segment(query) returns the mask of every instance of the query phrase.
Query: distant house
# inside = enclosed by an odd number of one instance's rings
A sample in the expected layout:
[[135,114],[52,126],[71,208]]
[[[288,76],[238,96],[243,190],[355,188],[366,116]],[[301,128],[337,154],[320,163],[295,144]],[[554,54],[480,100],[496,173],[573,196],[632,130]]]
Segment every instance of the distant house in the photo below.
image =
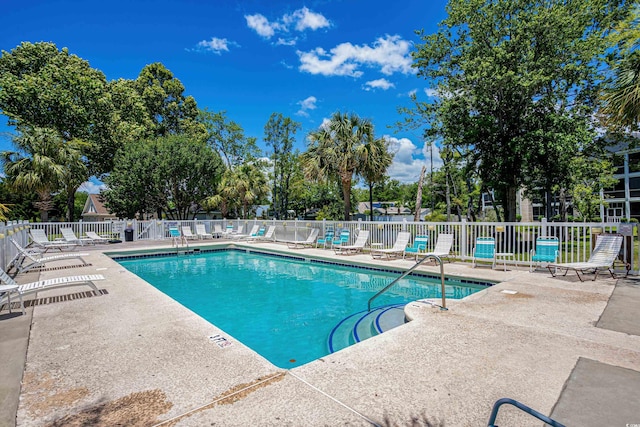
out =
[[92,222],[104,221],[117,220],[118,218],[114,215],[109,212],[104,205],[99,199],[99,194],[89,194],[84,206],[83,211],[81,215],[83,221]]

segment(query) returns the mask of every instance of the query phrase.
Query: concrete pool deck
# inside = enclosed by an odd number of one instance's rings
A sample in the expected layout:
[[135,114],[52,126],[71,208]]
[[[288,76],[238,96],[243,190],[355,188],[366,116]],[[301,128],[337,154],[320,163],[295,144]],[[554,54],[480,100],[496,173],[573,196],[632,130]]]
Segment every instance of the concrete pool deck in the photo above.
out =
[[[16,278],[20,282],[77,274],[101,273],[107,279],[96,283],[101,292],[97,295],[82,287],[47,291],[28,304],[27,316],[0,311],[0,356],[4,362],[0,382],[0,425],[37,426],[124,425],[131,426],[274,425],[309,426],[358,425],[407,426],[411,425],[486,426],[494,401],[504,397],[513,398],[566,425],[595,426],[640,423],[640,338],[638,334],[640,287],[635,278],[615,280],[603,274],[595,281],[580,282],[572,272],[566,277],[552,278],[546,269],[530,274],[526,267],[492,270],[488,267],[472,269],[468,263],[445,263],[445,273],[500,282],[496,285],[460,301],[448,300],[448,312],[417,301],[405,309],[412,322],[318,360],[289,370],[279,369],[244,345],[124,269],[101,251],[170,247],[170,241],[160,242],[135,242],[89,248],[91,266],[29,273]],[[283,244],[263,243],[248,246],[378,265],[410,267],[413,261],[373,261],[369,255],[339,256],[321,249],[288,250]],[[541,422],[507,405],[499,413],[497,425],[540,426]],[[220,334],[233,344],[222,348],[208,337]],[[423,269],[436,272],[438,267],[428,266]]]

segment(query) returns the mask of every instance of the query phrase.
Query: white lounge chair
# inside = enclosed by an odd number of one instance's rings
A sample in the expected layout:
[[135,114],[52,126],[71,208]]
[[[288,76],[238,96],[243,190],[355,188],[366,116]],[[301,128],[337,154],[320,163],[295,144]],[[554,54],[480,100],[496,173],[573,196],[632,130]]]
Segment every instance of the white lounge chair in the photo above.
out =
[[200,239],[204,239],[213,238],[213,236],[211,233],[207,233],[206,231],[205,224],[196,224],[196,234]]
[[308,237],[304,240],[300,241],[293,240],[289,241],[282,241],[287,244],[289,248],[296,248],[301,247],[299,248],[311,247],[315,245],[315,242],[319,232],[318,228],[312,228],[310,233]]
[[[82,266],[90,265],[83,259],[83,256],[88,256],[88,253],[66,253],[47,256],[43,256],[39,253],[35,251],[23,248],[17,241],[12,238],[9,239],[19,252],[12,262],[15,265],[19,272],[25,272],[33,268],[40,267],[44,267],[46,263],[71,259],[78,259],[82,262]],[[23,266],[23,264],[26,260],[31,262]]]
[[84,233],[88,238],[92,239],[94,243],[108,243],[110,239],[99,235],[97,233],[90,231],[88,231]]
[[185,239],[196,240],[200,238],[198,236],[193,234],[190,226],[181,226],[182,234],[182,235]]
[[356,240],[353,245],[340,245],[335,247],[335,254],[355,254],[361,252],[365,246],[368,240],[370,232],[369,230],[360,230],[357,236]]
[[91,287],[94,291],[98,292],[98,289],[94,282],[106,279],[101,275],[90,275],[68,276],[28,283],[20,285],[13,280],[6,272],[0,269],[0,281],[5,284],[0,287],[0,292],[5,293],[0,299],[0,305],[6,297],[10,301],[11,294],[16,293],[20,298],[22,311],[24,315],[24,306],[22,296],[41,291],[58,288],[83,285]]
[[68,243],[75,243],[80,245],[89,244],[95,244],[94,240],[90,238],[86,238],[78,237],[73,230],[74,229],[62,227],[61,226],[60,231],[64,240]]
[[254,225],[248,234],[243,234],[242,231],[242,227],[244,226],[239,226],[239,232],[230,235],[231,238],[237,240],[247,238],[253,236],[253,237],[257,236],[260,226],[258,225]]
[[276,227],[272,225],[268,227],[264,235],[258,235],[253,237],[249,237],[248,236],[247,241],[251,242],[266,241],[273,241],[274,239],[274,235]]
[[51,249],[57,249],[61,251],[64,249],[73,249],[77,247],[77,243],[50,241],[48,237],[43,229],[37,229],[31,228],[29,231],[33,245],[42,248],[45,252]]
[[404,254],[405,249],[409,243],[411,236],[411,232],[399,232],[392,248],[384,249],[372,249],[371,254],[373,258],[386,256],[389,260],[393,256],[399,256]]
[[217,223],[215,225],[214,223],[214,228],[212,233],[215,237],[219,238],[223,237],[224,233],[221,224]]
[[421,254],[419,256],[425,257],[431,255],[438,256],[441,260],[444,258],[449,258],[451,254],[451,249],[453,245],[454,239],[454,235],[442,233],[438,235],[437,241],[433,251]]
[[575,270],[580,281],[584,281],[579,272],[584,273],[589,270],[594,270],[594,276],[593,280],[595,281],[598,275],[599,271],[607,269],[614,279],[615,275],[611,269],[615,261],[619,254],[623,241],[623,236],[618,234],[601,234],[597,236],[595,246],[588,261],[584,262],[562,263],[549,263],[547,266],[553,277],[557,276],[552,269],[565,269],[564,277],[566,276],[569,270]]

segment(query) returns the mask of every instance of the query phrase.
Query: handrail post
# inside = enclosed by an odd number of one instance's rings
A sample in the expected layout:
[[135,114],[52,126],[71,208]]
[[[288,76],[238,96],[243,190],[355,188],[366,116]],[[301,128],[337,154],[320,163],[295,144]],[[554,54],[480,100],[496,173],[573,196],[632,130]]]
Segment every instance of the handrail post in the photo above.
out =
[[426,254],[425,257],[420,260],[409,269],[407,270],[400,276],[387,285],[368,300],[368,311],[371,311],[371,304],[376,298],[389,289],[395,284],[402,279],[408,275],[427,259],[433,259],[440,264],[441,280],[441,284],[442,304],[441,309],[446,311],[445,291],[444,268],[443,263],[440,257],[436,255],[432,254]]
[[510,404],[536,418],[553,427],[565,427],[564,425],[515,400],[508,398],[501,398],[494,403],[488,424],[488,427],[495,427],[495,420],[496,420],[499,408],[504,404]]

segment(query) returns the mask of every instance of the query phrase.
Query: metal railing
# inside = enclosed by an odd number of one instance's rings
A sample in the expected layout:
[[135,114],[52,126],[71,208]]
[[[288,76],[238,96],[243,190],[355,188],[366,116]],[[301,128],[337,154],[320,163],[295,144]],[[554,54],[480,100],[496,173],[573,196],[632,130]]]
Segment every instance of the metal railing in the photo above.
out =
[[565,427],[564,425],[515,400],[508,398],[503,398],[496,401],[493,407],[488,423],[488,427],[499,427],[495,425],[495,423],[499,409],[503,404],[509,404],[523,411],[545,423],[553,427]]
[[390,288],[412,272],[421,264],[428,259],[434,259],[440,265],[441,287],[441,293],[442,305],[439,307],[443,310],[447,310],[446,306],[445,283],[444,266],[442,260],[437,255],[433,255],[429,254],[414,264],[411,268],[407,270],[400,276],[387,285],[368,300],[368,311],[371,311],[371,305],[374,300],[382,294],[389,290]]

